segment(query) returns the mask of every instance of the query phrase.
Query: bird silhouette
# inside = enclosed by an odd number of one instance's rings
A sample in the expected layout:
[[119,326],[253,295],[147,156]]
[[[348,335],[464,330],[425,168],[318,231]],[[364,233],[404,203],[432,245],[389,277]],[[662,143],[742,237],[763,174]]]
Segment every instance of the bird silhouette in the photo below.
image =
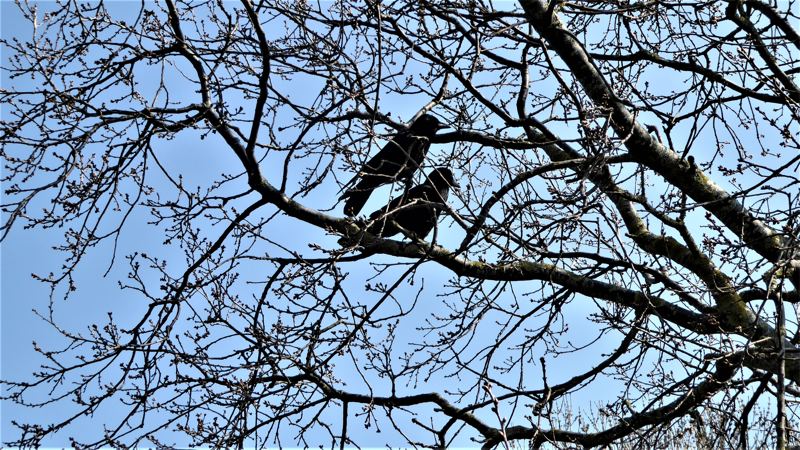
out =
[[391,200],[387,205],[371,214],[369,219],[374,222],[367,228],[368,232],[383,237],[390,237],[402,231],[400,227],[421,239],[428,235],[437,223],[438,216],[445,205],[451,187],[458,187],[450,169],[444,168],[436,168],[428,174],[427,179],[424,183],[413,187],[404,194]]
[[424,114],[414,121],[408,129],[397,134],[374,156],[362,167],[352,181],[360,177],[358,182],[341,196],[340,200],[346,199],[344,213],[349,216],[354,216],[359,213],[375,188],[400,180],[409,180],[413,174],[422,163],[430,147],[430,138],[435,135],[437,131],[448,126],[440,123],[437,118],[429,114]]

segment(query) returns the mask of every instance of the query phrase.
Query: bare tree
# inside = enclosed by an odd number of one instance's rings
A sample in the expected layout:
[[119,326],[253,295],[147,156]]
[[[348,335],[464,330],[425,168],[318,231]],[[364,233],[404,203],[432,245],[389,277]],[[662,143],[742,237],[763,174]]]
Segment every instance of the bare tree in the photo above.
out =
[[[62,329],[65,347],[38,350],[47,362],[27,380],[7,380],[8,399],[25,404],[71,403],[74,413],[42,424],[18,423],[21,433],[7,444],[33,446],[122,401],[125,413],[92,436],[74,436],[73,446],[159,445],[166,431],[179,431],[193,446],[360,445],[373,430],[393,430],[392,445],[444,446],[470,438],[487,448],[512,445],[638,448],[683,443],[711,448],[785,448],[796,442],[800,333],[798,324],[800,169],[800,38],[795,1],[532,1],[339,1],[319,4],[291,0],[143,2],[124,20],[97,3],[64,2],[43,12],[34,4],[20,3],[33,34],[4,38],[4,71],[21,84],[3,88],[4,236],[33,236],[40,229],[64,226],[63,269],[41,279],[57,297],[74,289],[73,274],[102,243],[124,240],[126,227],[148,228],[186,258],[168,265],[162,255],[138,252],[115,256],[115,266],[130,265],[121,287],[136,292],[146,305],[144,314],[90,325],[87,332]],[[384,238],[367,233],[367,220],[344,218],[337,197],[359,167],[414,116],[429,112],[453,128],[436,136],[415,184],[433,167],[450,167],[459,182],[431,235]],[[162,161],[165,143],[179,135],[236,159],[234,174],[206,166],[208,185],[192,187]],[[377,190],[365,211],[375,211],[403,187]],[[196,154],[185,148],[187,166]]]

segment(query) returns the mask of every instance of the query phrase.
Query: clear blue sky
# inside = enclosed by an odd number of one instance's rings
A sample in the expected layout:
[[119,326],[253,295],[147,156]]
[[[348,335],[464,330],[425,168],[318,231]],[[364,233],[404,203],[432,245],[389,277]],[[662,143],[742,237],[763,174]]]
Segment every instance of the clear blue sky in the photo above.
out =
[[[46,274],[59,268],[62,256],[51,248],[63,241],[63,229],[27,230],[17,227],[2,244],[2,329],[2,339],[0,377],[7,379],[25,379],[43,363],[43,358],[33,351],[33,340],[44,349],[60,348],[64,343],[48,324],[33,313],[34,308],[47,317],[49,300],[49,288],[31,278],[31,273]],[[93,323],[103,321],[109,311],[124,324],[137,319],[146,305],[135,294],[118,288],[118,280],[124,280],[127,274],[127,266],[121,256],[137,250],[154,253],[178,263],[174,270],[180,270],[181,251],[163,245],[160,233],[145,224],[148,217],[141,209],[129,222],[121,238],[116,262],[105,277],[111,261],[111,253],[108,245],[93,249],[76,272],[77,291],[66,302],[57,294],[54,299],[54,316],[58,324],[68,330],[83,332]],[[239,170],[238,161],[214,136],[202,142],[195,136],[183,133],[178,139],[158,143],[161,162],[182,174],[187,186],[205,186],[221,172],[234,173]],[[17,419],[47,423],[72,411],[71,405],[60,403],[43,408],[26,408],[4,401],[0,410],[0,440],[6,441],[17,434],[10,421]],[[429,262],[416,278],[423,279],[431,298],[423,298],[415,314],[420,322],[437,309],[438,298],[432,296],[451,273]],[[3,37],[17,36],[23,39],[31,34],[30,25],[19,18],[16,6],[8,1],[0,2]],[[96,431],[100,421],[122,412],[121,407],[115,410],[112,405],[99,417],[81,420],[66,433],[44,442],[54,446],[65,445],[67,435],[80,435]],[[283,228],[275,231],[286,238],[296,240],[294,247],[298,247],[320,235],[309,227],[290,221],[282,221]],[[361,443],[379,446],[387,442],[402,442],[389,426],[382,426],[382,435],[375,435],[372,430],[363,430],[361,438],[375,436]],[[407,119],[421,106],[408,101],[393,102],[381,107],[402,119]],[[557,378],[559,372],[573,373],[582,367],[582,361],[565,357],[550,368],[551,376]],[[453,381],[434,377],[421,391],[439,390]],[[337,375],[344,379],[358,379],[353,369],[340,364]],[[110,10],[124,14],[127,6],[136,7],[136,3],[114,2]],[[586,309],[575,313],[577,317],[586,317],[591,308],[588,304],[574,303],[569,308]],[[406,338],[413,336],[417,320],[404,322]],[[584,400],[602,400],[605,392],[586,392]],[[367,209],[384,201],[376,194]],[[15,80],[15,87],[24,88],[27,79]],[[2,83],[5,88],[11,86],[4,71]],[[576,344],[582,340],[579,333],[570,336]],[[586,327],[574,326],[573,330],[592,329],[587,321]],[[44,203],[30,206],[34,209],[48,206]],[[297,95],[302,95],[303,89],[296,89]],[[461,445],[470,445],[470,441],[462,441]],[[50,4],[41,3],[42,10]],[[190,150],[193,157],[185,158]]]
[[[62,257],[50,248],[63,240],[63,229],[27,231],[17,227],[2,245],[0,264],[2,276],[0,379],[24,379],[44,361],[33,351],[32,340],[44,348],[57,347],[63,343],[49,325],[32,313],[34,309],[46,315],[48,311],[49,293],[47,286],[33,280],[30,275],[34,272],[42,274],[58,270]],[[121,256],[134,251],[146,251],[174,261],[176,271],[181,269],[182,251],[162,245],[162,236],[144,223],[149,219],[143,210],[132,217],[121,237],[117,261],[108,274],[103,276],[110,264],[110,249],[108,245],[93,249],[76,273],[77,292],[67,302],[55,297],[55,316],[58,324],[68,329],[83,331],[94,322],[102,321],[110,310],[118,318],[137,319],[145,305],[135,294],[118,288],[118,280],[125,280],[127,268]],[[201,142],[196,135],[184,134],[178,139],[159,142],[159,153],[164,164],[183,175],[187,186],[206,186],[222,172],[234,173],[239,171],[238,161],[215,136]],[[28,409],[3,401],[0,410],[0,441],[7,441],[14,432],[10,422],[15,419],[48,422],[70,410],[70,405],[56,405],[41,409]],[[576,346],[595,336],[596,325],[587,319],[594,308],[591,301],[575,301],[566,306],[564,314],[571,319],[568,339]],[[274,231],[283,238],[294,240],[292,248],[300,248],[318,238],[319,232],[290,220],[282,220]],[[13,35],[22,37],[29,33],[28,24],[18,19],[16,6],[8,1],[0,2],[1,28],[4,37]],[[586,362],[582,356],[565,356],[548,366],[550,381],[555,383],[586,369]],[[576,407],[585,407],[608,398],[608,392],[615,391],[615,383],[608,379],[600,388],[585,390],[573,397]],[[429,286],[441,286],[452,274],[429,262],[418,275]],[[366,445],[401,442],[388,425],[383,427],[384,435],[374,435],[374,430],[361,430]],[[76,435],[96,431],[100,420],[123,412],[111,406],[102,417],[82,420],[70,433]],[[408,118],[420,105],[390,99],[381,109],[393,111],[396,117]],[[438,298],[430,294],[415,312],[415,317],[420,321],[437,308]],[[449,384],[453,380],[434,377],[422,391],[436,391]],[[337,375],[344,379],[357,378],[353,369],[342,365]],[[620,336],[614,335],[602,342],[600,348],[613,349]],[[401,336],[411,338],[415,332],[415,321],[409,321]],[[117,2],[111,5],[122,13],[127,5],[136,7],[136,3]],[[55,447],[67,443],[56,438],[46,443]],[[4,71],[2,82],[3,87],[10,86]],[[369,305],[373,298],[363,294],[364,303]],[[20,79],[15,86],[22,87],[26,81]],[[461,441],[459,445],[470,446],[470,441]],[[371,201],[373,206],[382,201],[378,198]],[[426,292],[433,294],[439,290],[431,288]],[[244,277],[258,278],[254,272]],[[538,377],[538,373],[533,371],[531,377]]]

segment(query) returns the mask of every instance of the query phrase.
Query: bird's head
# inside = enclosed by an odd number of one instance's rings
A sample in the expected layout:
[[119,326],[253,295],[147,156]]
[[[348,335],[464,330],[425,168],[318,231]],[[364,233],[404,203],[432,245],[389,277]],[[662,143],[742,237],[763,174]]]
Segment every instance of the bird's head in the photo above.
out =
[[428,182],[438,189],[448,188],[453,187],[458,188],[459,186],[454,177],[452,171],[448,168],[441,167],[435,169],[428,174]]
[[435,116],[426,113],[415,120],[411,125],[409,130],[413,135],[430,137],[436,134],[437,131],[444,128],[448,128],[448,126],[441,123]]

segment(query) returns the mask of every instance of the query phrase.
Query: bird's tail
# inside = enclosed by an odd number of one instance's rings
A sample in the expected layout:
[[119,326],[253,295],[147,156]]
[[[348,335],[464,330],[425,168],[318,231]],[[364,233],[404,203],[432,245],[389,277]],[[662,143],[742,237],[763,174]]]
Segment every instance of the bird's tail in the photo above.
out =
[[359,213],[369,198],[374,188],[363,188],[356,186],[355,188],[347,191],[342,197],[347,199],[344,208],[344,212],[347,216],[354,217]]

